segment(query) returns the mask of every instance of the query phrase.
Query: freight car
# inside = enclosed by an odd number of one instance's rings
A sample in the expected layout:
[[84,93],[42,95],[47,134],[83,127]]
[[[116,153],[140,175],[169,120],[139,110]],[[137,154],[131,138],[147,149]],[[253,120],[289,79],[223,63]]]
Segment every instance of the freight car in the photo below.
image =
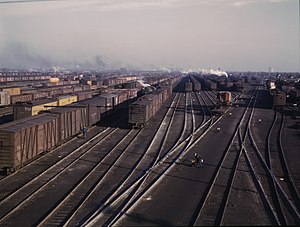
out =
[[17,95],[12,95],[10,96],[11,100],[11,104],[15,104],[19,102],[28,102],[33,100],[33,94],[21,94]]
[[220,105],[230,105],[232,100],[231,92],[225,91],[221,91],[217,93],[217,98],[219,102]]
[[0,106],[6,106],[10,105],[10,95],[9,93],[4,91],[0,91]]
[[282,107],[286,105],[286,93],[284,92],[277,92],[273,94],[273,107]]
[[214,82],[208,79],[202,79],[201,82],[203,85],[205,87],[209,90],[217,90],[217,83]]
[[[50,109],[37,115],[20,119],[0,126],[0,169],[4,170],[8,173],[15,171],[31,161],[38,155],[51,150],[73,137],[82,132],[83,127],[88,127],[94,125],[101,119],[101,115],[105,115],[106,110],[110,110],[114,108],[114,105],[117,105],[118,96],[113,94],[109,94],[105,95],[101,95],[62,107],[53,108],[54,103],[47,103]],[[103,105],[108,104],[107,108]]]
[[58,143],[58,135],[57,130],[59,126],[59,122],[57,116],[49,114],[41,114],[33,117],[29,119],[25,118],[20,120],[11,122],[6,124],[0,125],[0,168],[8,173],[13,172],[21,167],[42,153],[50,150],[54,148]]
[[193,84],[193,90],[194,92],[198,92],[201,91],[201,84],[198,80],[197,81],[193,75],[190,75],[190,78]]
[[172,90],[169,89],[171,88],[165,88],[150,94],[141,97],[135,102],[129,105],[129,115],[128,120],[129,126],[135,128],[139,128],[144,127],[151,117],[155,115],[156,112],[160,109],[163,104],[172,94]]
[[17,103],[19,104],[13,106],[13,119],[15,120],[36,115],[40,112],[43,111],[51,109],[57,106],[64,106],[72,103],[77,102],[77,97],[76,95],[70,96],[72,95],[68,96],[61,96],[55,99],[51,99],[40,101],[33,101],[25,103]]
[[[89,127],[97,123],[106,113],[108,109],[111,110],[115,108],[119,103],[120,97],[116,94],[108,94],[104,95],[99,95],[92,98],[68,105],[51,109],[37,115],[17,120],[6,124],[0,125],[0,168],[10,173],[20,168],[34,159],[39,155],[49,151],[82,132],[83,127]],[[152,93],[152,98],[148,98],[149,101],[155,99],[157,107],[162,104],[165,96],[169,96],[171,89],[160,91],[161,97]],[[128,91],[128,98],[132,99],[132,94]],[[121,100],[124,100],[124,94],[122,94]],[[158,108],[155,109],[157,112]]]
[[7,92],[11,95],[17,95],[21,94],[21,88],[19,87],[5,87],[7,88],[2,88],[2,91]]
[[24,75],[20,73],[5,72],[4,71],[0,77],[0,83],[14,82],[21,81],[31,81],[46,80],[50,80],[48,79],[52,77],[49,75],[38,75],[38,73],[27,73],[27,75]]
[[86,105],[82,107],[78,106],[67,106],[65,107],[60,107],[49,110],[47,112],[57,117],[59,123],[58,132],[57,130],[58,138],[57,145],[59,145],[68,140],[82,131],[83,128],[88,126],[87,111]]
[[192,92],[193,88],[193,85],[191,81],[187,81],[185,85],[185,92]]
[[58,106],[58,104],[57,100],[48,100],[44,101],[32,101],[28,103],[19,103],[13,106],[13,119],[16,120],[24,118],[33,116],[38,114],[39,112],[53,108],[56,106]]

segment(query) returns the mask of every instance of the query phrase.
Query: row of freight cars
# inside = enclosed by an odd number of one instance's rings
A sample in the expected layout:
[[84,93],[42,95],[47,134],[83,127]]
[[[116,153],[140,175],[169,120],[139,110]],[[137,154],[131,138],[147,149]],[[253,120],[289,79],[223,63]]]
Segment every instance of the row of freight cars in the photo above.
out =
[[[218,90],[235,91],[239,91],[243,90],[242,79],[236,78],[235,77],[229,78],[222,76],[221,77],[212,75],[208,76],[198,75],[200,74],[194,73],[189,73],[191,85],[190,84],[189,89],[191,89],[196,92],[201,90],[203,86],[204,90]],[[200,82],[200,85],[197,84]],[[192,90],[187,90],[190,91]]]
[[[92,93],[90,92],[81,92],[79,93],[74,95],[60,96],[53,99],[42,100],[40,101],[35,101],[24,103],[19,103],[15,105],[13,105],[13,119],[15,120],[36,115],[40,112],[43,111],[52,109],[58,107],[67,105],[73,103],[92,98]],[[118,95],[117,102],[117,103],[125,101],[130,97],[136,97],[138,92],[138,90],[130,89],[114,89],[110,92]],[[100,97],[104,97],[108,95],[104,93]]]
[[34,100],[38,100],[48,98],[55,96],[71,94],[76,94],[80,96],[82,94],[86,94],[86,92],[91,92],[96,90],[100,87],[96,85],[70,86],[59,86],[40,88],[28,89],[24,89],[24,90],[18,87],[12,88],[7,88],[0,91],[0,106],[6,106],[17,103],[18,102],[26,102]]
[[51,109],[43,112],[35,116],[24,118],[0,125],[0,169],[2,169],[8,173],[17,170],[37,156],[38,155],[50,151],[66,141],[82,132],[84,127],[89,127],[97,123],[103,117],[109,115],[122,103],[135,97],[125,96],[125,93],[112,94],[108,93],[101,95],[95,96],[92,98],[68,105]]
[[168,98],[172,95],[172,91],[179,81],[180,77],[176,77],[168,86],[164,86],[160,89],[153,92],[149,94],[143,96],[133,103],[129,105],[128,120],[129,125],[133,128],[140,128],[146,125],[146,124],[155,114],[162,106]]
[[[23,103],[30,102],[36,100],[43,100],[48,99],[52,96],[48,96],[46,92],[33,93],[16,95],[9,96],[8,94],[4,92],[0,92],[0,96],[1,106],[6,106],[19,103]],[[77,92],[72,94],[72,96],[76,96],[76,102],[77,100],[79,101],[84,99],[91,98],[92,94],[92,92],[88,91],[83,91],[81,92]],[[67,96],[62,94],[62,95],[55,96],[56,99],[60,99],[60,97]]]
[[188,92],[193,92],[191,91],[197,92],[201,91],[201,83],[192,75],[191,76],[190,74],[189,79],[186,83],[185,86],[185,91]]
[[[123,108],[124,102],[128,102],[134,98],[131,92],[127,92],[127,96],[122,90],[114,93],[109,93],[98,95],[88,99],[62,107],[57,107],[34,116],[24,118],[1,125],[0,126],[0,168],[9,173],[15,171],[31,161],[37,156],[50,151],[75,136],[81,133],[83,128],[95,125],[102,118],[109,115],[120,107]],[[166,88],[161,91],[162,95],[160,98],[164,101],[171,93],[171,88]],[[173,84],[179,80],[179,77],[169,79],[168,83]],[[159,105],[157,102],[157,108],[153,107],[157,112]],[[162,91],[167,89],[167,94]],[[156,112],[152,111],[151,116]]]
[[[20,102],[25,102],[47,98],[50,98],[54,96],[64,95],[77,93],[85,91],[95,91],[106,88],[102,85],[109,86],[116,86],[116,88],[121,88],[130,89],[135,88],[140,89],[141,84],[137,81],[128,81],[131,79],[137,77],[125,77],[123,78],[113,78],[105,79],[102,81],[94,81],[88,80],[83,79],[85,84],[79,84],[78,85],[79,81],[59,81],[60,85],[56,84],[56,86],[29,87],[24,86],[22,87],[0,87],[0,106],[6,106]],[[157,84],[162,83],[167,80],[172,78],[147,78],[150,82],[150,84]],[[51,79],[55,79],[59,80],[59,78],[49,78]],[[49,82],[50,84],[54,85],[55,83]],[[119,84],[119,86],[115,85]]]
[[51,77],[51,75],[43,75],[39,73],[30,73],[20,74],[16,72],[15,73],[11,73],[5,72],[7,73],[0,73],[0,83],[14,82],[23,81],[32,81],[45,80],[49,80]]

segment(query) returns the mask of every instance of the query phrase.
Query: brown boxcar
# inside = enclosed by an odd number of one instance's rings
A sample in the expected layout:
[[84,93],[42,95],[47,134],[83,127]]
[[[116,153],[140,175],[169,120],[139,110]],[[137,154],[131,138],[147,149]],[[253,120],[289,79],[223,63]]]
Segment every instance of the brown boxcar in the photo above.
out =
[[189,80],[187,83],[186,81],[185,87],[185,91],[188,92],[192,92],[192,84]]
[[151,117],[151,107],[150,100],[137,100],[137,101],[130,105],[129,108],[129,116],[128,121],[129,125],[133,127],[134,128],[140,128],[144,126],[148,122]]
[[21,94],[21,88],[19,87],[11,87],[7,88],[3,88],[2,91],[6,91],[7,92],[11,95],[17,95]]
[[79,86],[75,86],[74,85],[73,90],[74,93],[83,91],[83,87]]
[[107,93],[108,94],[103,94],[98,96],[97,98],[99,99],[99,106],[104,107],[102,114],[102,116],[106,116],[111,114],[112,113],[115,106],[119,104],[118,97],[119,96],[115,94],[111,94]]
[[69,107],[67,106],[63,107],[59,107],[52,109],[46,112],[59,116],[58,117],[59,124],[58,129],[59,143],[63,143],[65,141],[78,134],[82,131],[83,127],[87,127],[88,125],[88,121],[87,117],[86,108],[80,108],[72,106]]
[[273,106],[276,107],[281,107],[286,105],[286,93],[282,92],[277,92],[279,93],[275,93],[273,96]]
[[43,91],[38,92],[40,91],[33,93],[33,100],[44,99],[50,97],[49,94],[49,92],[45,91],[41,92]]
[[88,99],[92,98],[93,94],[92,96],[92,92],[88,91],[80,91],[82,92],[78,92],[74,93],[77,95],[77,100],[80,101],[87,99]]
[[98,89],[98,85],[97,84],[95,85],[90,85],[90,89],[91,91],[96,90]]
[[197,92],[201,91],[201,83],[199,82],[195,82],[194,85],[194,91]]
[[128,92],[126,91],[118,90],[119,91],[116,91],[117,96],[118,94],[118,103],[120,104],[128,100]]
[[32,160],[38,155],[42,153],[50,150],[54,148],[58,143],[58,135],[57,130],[59,125],[57,116],[49,114],[42,114],[30,118],[26,118],[7,123],[0,126],[0,168],[13,172],[15,170],[21,168],[25,164]]
[[66,89],[62,89],[62,94],[69,94],[73,93],[73,88],[64,88]]
[[11,104],[14,104],[18,102],[28,102],[33,100],[33,94],[22,94],[18,95],[11,95]]
[[13,119],[16,120],[27,117],[33,116],[38,114],[39,112],[51,109],[59,105],[57,100],[45,100],[43,101],[31,101],[31,103],[27,103],[17,104],[13,106]]
[[133,103],[129,105],[129,116],[128,121],[130,126],[134,128],[138,128],[142,127],[149,121],[151,117],[155,115],[157,111],[159,111],[162,106],[167,99],[172,95],[172,86],[168,87],[165,87],[150,94],[142,96],[138,100]]
[[93,98],[82,101],[77,104],[77,105],[81,106],[85,106],[87,114],[88,125],[91,126],[95,124],[100,121],[101,117],[101,110],[103,113],[105,109],[106,108],[98,106],[101,104],[99,102],[100,100],[96,98]]
[[21,88],[21,94],[31,94],[37,92],[37,89],[33,88],[23,87],[25,88]]

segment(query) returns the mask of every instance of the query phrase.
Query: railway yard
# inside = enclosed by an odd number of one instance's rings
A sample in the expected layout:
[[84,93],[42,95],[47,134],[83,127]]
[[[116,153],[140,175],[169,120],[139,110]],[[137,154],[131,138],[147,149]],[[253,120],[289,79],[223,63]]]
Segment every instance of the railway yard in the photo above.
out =
[[[271,78],[240,77],[236,80],[229,81],[227,77],[223,81],[211,80],[202,75],[177,73],[170,75],[159,75],[159,79],[146,81],[154,91],[140,94],[140,90],[126,79],[117,83],[103,82],[85,84],[75,91],[75,87],[64,84],[59,95],[66,95],[66,88],[71,89],[69,94],[77,97],[77,103],[55,104],[58,108],[50,107],[50,101],[45,101],[40,113],[34,116],[21,117],[12,121],[13,116],[22,103],[13,103],[11,98],[6,98],[15,105],[1,107],[0,142],[0,166],[2,170],[0,177],[0,226],[146,226],[161,225],[165,226],[238,225],[300,225],[300,200],[299,196],[300,184],[300,111],[296,101],[299,96],[282,92],[284,84],[279,92],[269,88],[273,86]],[[202,166],[195,167],[190,164],[196,152],[205,160]],[[36,94],[48,91],[45,98],[49,99],[51,89],[34,88]],[[78,92],[90,92],[89,98],[80,100]],[[126,90],[121,91],[119,83],[127,83]],[[286,103],[290,98],[294,98],[292,105]],[[88,128],[87,133],[82,133],[83,128]],[[43,81],[52,78],[44,76]],[[130,76],[135,81],[140,78]],[[28,99],[24,109],[28,109]],[[11,94],[19,97],[23,94]],[[57,95],[54,100],[60,100]]]

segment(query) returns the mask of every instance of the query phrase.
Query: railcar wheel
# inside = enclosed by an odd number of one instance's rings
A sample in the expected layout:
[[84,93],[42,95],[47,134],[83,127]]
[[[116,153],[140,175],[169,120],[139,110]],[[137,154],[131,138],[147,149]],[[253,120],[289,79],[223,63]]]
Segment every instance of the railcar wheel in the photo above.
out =
[[4,169],[4,170],[7,176],[8,175],[9,175],[15,172],[15,171],[14,167],[8,167]]

